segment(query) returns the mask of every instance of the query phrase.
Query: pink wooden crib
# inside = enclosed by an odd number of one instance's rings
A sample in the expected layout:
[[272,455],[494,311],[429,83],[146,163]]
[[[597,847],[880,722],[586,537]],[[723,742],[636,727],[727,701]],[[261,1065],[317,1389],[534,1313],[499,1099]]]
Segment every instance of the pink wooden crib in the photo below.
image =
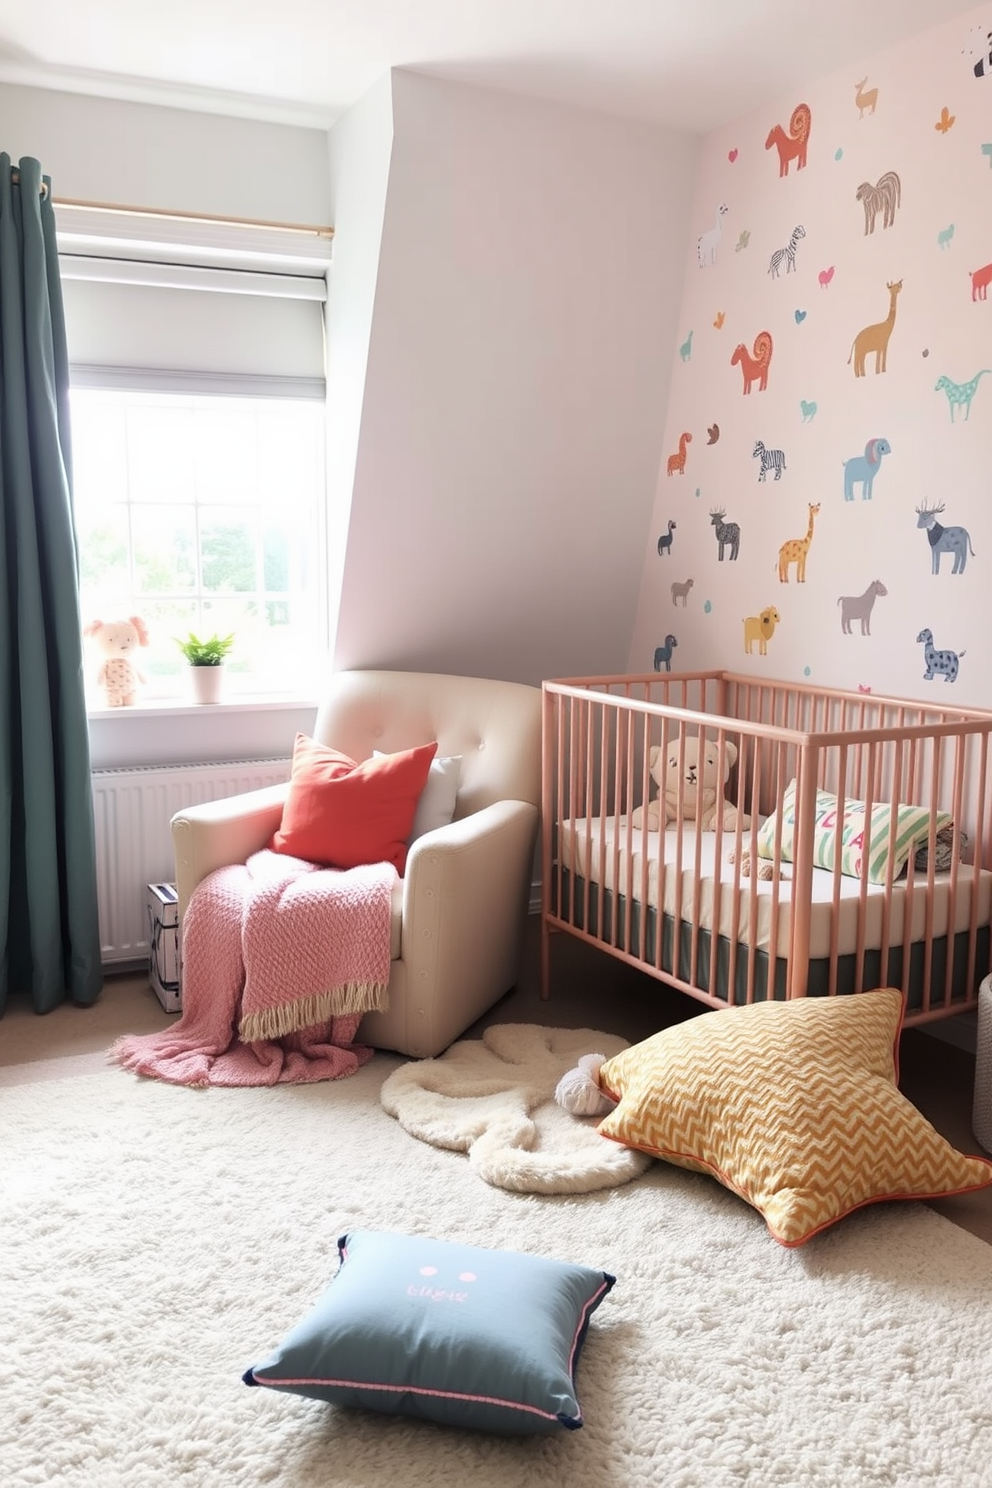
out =
[[[898,985],[907,997],[907,1026],[976,1008],[979,984],[992,965],[992,789],[989,782],[990,713],[710,671],[554,680],[543,685],[542,993],[551,995],[551,938],[560,931],[578,936],[712,1007]],[[656,793],[649,772],[649,748],[655,744],[680,764],[689,739],[716,742],[721,778],[733,745],[739,753],[724,792],[739,810],[736,827],[702,831],[681,812],[660,831],[632,825],[631,813]]]

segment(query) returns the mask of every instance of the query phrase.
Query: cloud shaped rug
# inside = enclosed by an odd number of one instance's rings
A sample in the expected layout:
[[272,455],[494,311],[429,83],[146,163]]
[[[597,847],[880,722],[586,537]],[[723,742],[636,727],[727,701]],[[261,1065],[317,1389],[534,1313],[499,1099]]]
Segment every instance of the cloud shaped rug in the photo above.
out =
[[609,1058],[629,1046],[625,1039],[593,1030],[550,1028],[529,1024],[501,1024],[486,1029],[481,1039],[457,1041],[440,1057],[407,1063],[385,1078],[380,1094],[381,1106],[413,1136],[433,1146],[467,1153],[472,1170],[489,1185],[511,1191],[544,1194],[575,1194],[620,1186],[643,1174],[654,1159],[598,1135],[598,1117],[571,1116],[555,1103],[554,1090],[560,1078],[584,1054],[598,1052]]

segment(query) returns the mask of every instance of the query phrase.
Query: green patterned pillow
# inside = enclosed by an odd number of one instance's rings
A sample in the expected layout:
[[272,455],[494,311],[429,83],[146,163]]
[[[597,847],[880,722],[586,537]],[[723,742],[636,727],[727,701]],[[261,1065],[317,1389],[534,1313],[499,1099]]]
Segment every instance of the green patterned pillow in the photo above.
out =
[[[901,876],[911,854],[928,842],[932,818],[936,831],[952,826],[952,817],[946,812],[932,813],[929,808],[914,805],[898,804],[894,833],[892,833],[892,804],[881,802],[874,805],[866,833],[866,806],[864,802],[848,798],[845,803],[841,840],[840,872],[845,875],[860,878],[867,844],[867,879],[875,885],[884,884],[891,855],[893,882]],[[817,790],[813,835],[814,866],[833,870],[837,841],[838,796]],[[796,802],[796,783],[794,779],[785,790],[781,811],[782,824],[780,854],[782,861],[794,861]],[[765,858],[774,859],[777,812],[773,812],[760,827],[758,837],[758,855]]]

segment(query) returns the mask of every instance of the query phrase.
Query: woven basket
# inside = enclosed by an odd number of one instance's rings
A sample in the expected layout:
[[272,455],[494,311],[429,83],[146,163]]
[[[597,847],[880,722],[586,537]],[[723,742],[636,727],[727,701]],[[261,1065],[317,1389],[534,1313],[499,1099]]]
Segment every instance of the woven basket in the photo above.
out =
[[992,975],[982,981],[979,992],[975,1085],[972,1122],[974,1134],[985,1151],[992,1152]]

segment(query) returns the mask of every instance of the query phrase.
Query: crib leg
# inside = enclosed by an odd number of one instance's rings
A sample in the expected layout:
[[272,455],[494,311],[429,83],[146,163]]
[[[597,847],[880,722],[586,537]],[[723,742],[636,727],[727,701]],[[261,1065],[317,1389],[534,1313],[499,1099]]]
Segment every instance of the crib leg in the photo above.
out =
[[547,919],[542,916],[540,952],[540,997],[543,1002],[550,999],[551,951],[551,931]]

